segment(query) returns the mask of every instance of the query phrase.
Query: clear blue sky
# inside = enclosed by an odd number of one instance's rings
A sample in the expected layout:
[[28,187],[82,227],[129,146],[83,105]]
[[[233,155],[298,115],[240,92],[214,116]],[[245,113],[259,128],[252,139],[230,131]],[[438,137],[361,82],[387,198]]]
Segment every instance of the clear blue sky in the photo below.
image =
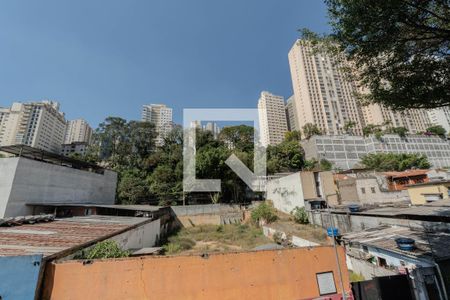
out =
[[120,116],[127,119],[139,119],[141,106],[147,103],[165,103],[174,108],[174,120],[181,124],[182,108],[255,108],[260,91],[265,90],[288,97],[292,92],[287,56],[288,51],[298,35],[296,29],[306,27],[318,32],[328,31],[325,5],[319,0],[106,0],[38,0],[0,1],[0,106],[8,106],[14,101],[49,99],[59,101],[68,119],[83,117],[95,127],[108,115]]

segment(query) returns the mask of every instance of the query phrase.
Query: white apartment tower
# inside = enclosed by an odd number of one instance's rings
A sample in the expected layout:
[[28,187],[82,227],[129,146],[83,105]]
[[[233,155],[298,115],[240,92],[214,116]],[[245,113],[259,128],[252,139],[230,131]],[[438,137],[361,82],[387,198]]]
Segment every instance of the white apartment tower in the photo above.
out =
[[411,109],[400,111],[395,111],[380,104],[374,103],[362,107],[361,109],[365,124],[380,125],[386,127],[405,127],[410,134],[416,134],[425,131],[431,124],[430,118],[426,110],[418,109]]
[[293,95],[287,99],[285,108],[288,127],[288,130],[293,131],[295,130],[300,131],[301,129],[299,125],[298,124],[298,119],[297,112],[295,104],[294,95]]
[[59,111],[59,103],[51,101],[40,101],[42,102],[22,103],[14,102],[10,108],[4,108],[0,109],[0,146],[22,144],[48,151],[56,153],[60,153],[61,145],[64,141],[65,128],[66,124],[65,118],[63,113]]
[[172,109],[163,104],[150,104],[148,105],[144,105],[142,111],[142,121],[153,123],[155,127],[157,133],[157,137],[155,143],[159,146],[163,145],[163,141],[172,128]]
[[79,143],[85,143],[90,144],[91,142],[93,131],[89,124],[83,119],[77,119],[75,120],[71,120],[67,122],[65,134],[65,139],[64,144]]
[[281,96],[274,95],[268,92],[263,91],[258,102],[259,117],[260,135],[260,141],[263,146],[274,145],[281,143],[284,140],[285,134],[288,130],[287,125],[286,114],[285,109],[284,98]]
[[446,106],[448,107],[444,107],[433,109],[428,111],[428,116],[432,125],[439,125],[443,127],[447,132],[448,133],[450,133],[450,107]]
[[352,121],[356,123],[352,130],[354,134],[358,135],[362,134],[363,121],[361,117],[360,110],[354,94],[357,88],[355,84],[346,79],[340,67],[340,63],[336,58],[326,54],[314,51],[308,41],[302,40],[297,40],[291,49],[288,55],[293,87],[295,108],[297,115],[298,126],[301,128],[307,123],[311,123],[316,124],[323,133],[330,135],[341,134],[345,133],[344,128],[345,123]]

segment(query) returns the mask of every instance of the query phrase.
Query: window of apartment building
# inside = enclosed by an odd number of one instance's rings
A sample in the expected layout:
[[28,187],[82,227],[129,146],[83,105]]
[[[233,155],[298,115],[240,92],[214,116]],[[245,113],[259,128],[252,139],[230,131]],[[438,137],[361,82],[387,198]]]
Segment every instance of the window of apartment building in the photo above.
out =
[[337,292],[334,280],[333,272],[329,272],[317,273],[316,276],[319,289],[319,292],[320,296],[332,294],[334,294]]
[[373,193],[377,192],[375,190],[375,187],[371,187],[371,192]]
[[364,187],[361,188],[361,193],[364,194],[366,193],[364,192],[366,192]]

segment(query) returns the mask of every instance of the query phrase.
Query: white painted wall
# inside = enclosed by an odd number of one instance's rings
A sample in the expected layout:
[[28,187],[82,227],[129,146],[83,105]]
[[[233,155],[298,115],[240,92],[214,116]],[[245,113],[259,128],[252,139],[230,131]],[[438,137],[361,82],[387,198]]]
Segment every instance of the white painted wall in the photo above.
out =
[[[31,209],[24,204],[29,203],[81,203],[104,204],[114,204],[117,179],[117,173],[106,170],[104,175],[41,162],[23,158],[2,158],[0,161],[0,191],[7,191],[0,194],[0,217],[31,214]],[[9,188],[9,196],[7,192]]]
[[276,179],[271,180],[267,182],[266,189],[266,199],[272,201],[275,208],[281,211],[286,213],[290,213],[295,207],[304,207],[304,201],[302,184],[301,183],[300,172],[299,172],[283,177]]

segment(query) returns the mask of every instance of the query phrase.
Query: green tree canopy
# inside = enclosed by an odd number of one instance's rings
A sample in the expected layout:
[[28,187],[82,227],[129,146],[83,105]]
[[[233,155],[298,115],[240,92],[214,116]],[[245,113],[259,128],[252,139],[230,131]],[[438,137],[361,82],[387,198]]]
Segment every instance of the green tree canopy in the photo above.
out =
[[271,174],[281,172],[288,172],[297,171],[301,170],[304,164],[304,154],[303,150],[298,141],[286,141],[274,146],[267,146],[267,165],[268,173]]
[[315,135],[321,135],[322,133],[316,124],[308,123],[307,123],[302,127],[303,131],[303,135],[304,134],[306,139],[308,139]]
[[239,125],[237,126],[228,126],[223,128],[219,135],[219,140],[229,145],[233,148],[245,151],[252,151],[254,144],[254,128],[250,126],[244,125]]
[[301,141],[301,132],[297,130],[292,130],[294,131],[289,131],[285,133],[285,141]]
[[365,100],[381,103],[394,109],[415,108],[430,108],[450,105],[450,38],[450,2],[438,0],[394,0],[384,1],[362,0],[326,0],[333,30],[333,40],[337,42],[340,50],[345,53],[353,68],[358,71],[354,73],[356,81],[369,90],[369,94],[364,95]]
[[436,126],[431,126],[426,129],[426,132],[430,134],[439,136],[445,138],[447,133],[446,131],[443,127],[439,125],[434,125]]
[[427,169],[431,166],[426,156],[417,154],[407,154],[385,153],[373,153],[367,155],[363,157],[361,161],[366,168],[372,169],[376,171],[402,171],[413,168]]

